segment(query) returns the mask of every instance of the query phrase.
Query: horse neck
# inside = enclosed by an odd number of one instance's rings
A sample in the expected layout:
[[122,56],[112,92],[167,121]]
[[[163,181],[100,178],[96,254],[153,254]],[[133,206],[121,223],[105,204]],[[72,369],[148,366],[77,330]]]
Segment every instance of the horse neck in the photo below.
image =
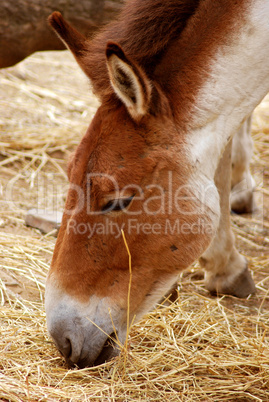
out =
[[190,18],[186,27],[179,39],[172,42],[155,72],[155,77],[169,98],[172,105],[178,130],[187,133],[190,151],[193,159],[193,164],[203,169],[206,176],[213,178],[218,163],[227,143],[243,121],[253,110],[269,90],[269,65],[268,61],[269,47],[269,0],[242,0],[238,2],[231,0],[220,0],[216,2],[206,0],[201,2],[194,15]]

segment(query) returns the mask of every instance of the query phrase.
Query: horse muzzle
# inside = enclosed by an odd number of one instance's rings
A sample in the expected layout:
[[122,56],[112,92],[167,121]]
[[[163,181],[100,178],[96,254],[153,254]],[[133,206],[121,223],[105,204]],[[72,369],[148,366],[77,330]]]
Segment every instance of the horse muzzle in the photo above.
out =
[[47,328],[57,348],[64,357],[69,367],[77,366],[81,368],[98,365],[103,363],[118,355],[120,352],[121,343],[124,342],[126,335],[126,311],[114,307],[108,298],[99,298],[92,295],[87,303],[80,302],[70,296],[59,291],[59,289],[53,285],[47,283],[46,292],[46,300],[45,304],[47,320]]

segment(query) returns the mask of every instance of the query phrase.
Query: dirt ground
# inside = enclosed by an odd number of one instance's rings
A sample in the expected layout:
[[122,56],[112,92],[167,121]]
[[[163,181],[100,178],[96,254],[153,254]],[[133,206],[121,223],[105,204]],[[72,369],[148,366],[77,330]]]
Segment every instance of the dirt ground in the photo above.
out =
[[[68,52],[48,52],[36,54],[15,67],[0,71],[0,246],[0,302],[2,306],[11,305],[15,299],[19,303],[23,301],[38,303],[43,308],[45,276],[48,270],[55,242],[55,233],[44,235],[35,229],[25,226],[24,220],[26,211],[31,208],[62,210],[68,186],[66,172],[68,157],[79,142],[87,127],[99,103],[91,94],[88,82],[78,68]],[[222,300],[223,306],[232,311],[236,311],[255,320],[261,310],[269,310],[269,125],[269,99],[265,100],[257,109],[253,121],[253,138],[255,142],[255,150],[251,168],[257,185],[256,192],[258,210],[251,215],[238,216],[232,215],[232,223],[236,236],[237,246],[241,253],[247,257],[257,288],[257,294],[246,300],[238,300],[229,296]],[[196,264],[181,274],[179,284],[181,299],[190,293],[211,299],[203,285],[203,276]]]

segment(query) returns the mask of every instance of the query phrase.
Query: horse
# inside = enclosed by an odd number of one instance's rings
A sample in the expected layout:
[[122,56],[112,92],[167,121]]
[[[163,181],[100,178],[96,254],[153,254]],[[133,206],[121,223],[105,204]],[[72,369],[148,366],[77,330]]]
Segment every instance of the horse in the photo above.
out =
[[63,218],[46,283],[45,305],[48,331],[69,366],[85,367],[101,364],[119,353],[118,344],[123,344],[131,324],[139,319],[152,308],[173,288],[180,272],[198,259],[205,272],[205,287],[212,293],[246,297],[255,292],[255,286],[245,259],[236,249],[230,225],[230,208],[229,204],[232,138],[269,90],[269,65],[267,58],[269,47],[269,0],[129,0],[116,20],[106,26],[93,38],[89,39],[70,26],[58,11],[49,16],[49,23],[73,54],[79,65],[89,78],[94,92],[100,100],[100,106],[69,163],[68,174],[70,185],[67,196]]

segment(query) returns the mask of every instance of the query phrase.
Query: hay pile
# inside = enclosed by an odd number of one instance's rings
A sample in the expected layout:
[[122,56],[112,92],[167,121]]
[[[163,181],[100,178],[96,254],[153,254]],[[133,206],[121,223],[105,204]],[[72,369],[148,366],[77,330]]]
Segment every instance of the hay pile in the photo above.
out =
[[1,305],[0,316],[1,333],[0,342],[0,401],[177,401],[269,401],[269,257],[268,246],[269,238],[268,199],[269,165],[269,105],[267,100],[258,108],[253,126],[256,148],[252,170],[258,185],[257,190],[260,209],[255,216],[232,217],[240,251],[247,256],[257,284],[257,295],[243,301],[228,296],[220,299],[210,297],[203,287],[202,274],[196,266],[182,273],[179,283],[179,299],[169,306],[160,306],[132,328],[129,339],[127,360],[124,355],[99,367],[80,370],[68,370],[46,332],[44,308],[44,284],[55,242],[53,235],[43,236],[36,230],[23,226],[25,211],[32,207],[49,208],[62,208],[67,185],[65,170],[66,160],[84,132],[94,112],[97,103],[86,90],[87,84],[68,53],[56,53],[36,54],[16,67],[0,72],[0,131],[0,301]]

